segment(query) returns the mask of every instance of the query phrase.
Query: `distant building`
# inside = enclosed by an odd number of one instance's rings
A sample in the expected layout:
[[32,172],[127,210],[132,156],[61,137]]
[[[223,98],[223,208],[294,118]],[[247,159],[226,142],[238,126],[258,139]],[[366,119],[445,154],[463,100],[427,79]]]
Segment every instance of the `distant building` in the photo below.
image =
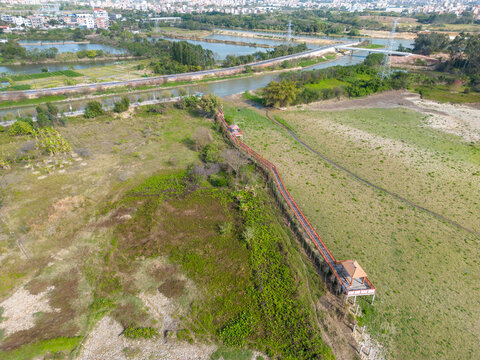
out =
[[36,28],[40,28],[44,27],[45,22],[45,18],[41,16],[30,16],[26,19],[25,24],[26,27]]
[[63,17],[63,20],[66,25],[73,26],[77,25],[77,16],[74,14],[68,14]]
[[99,29],[108,29],[109,27],[109,17],[108,12],[103,9],[97,8],[96,8],[93,15],[95,20],[95,27]]
[[86,29],[91,29],[95,28],[95,20],[92,14],[82,13],[84,14],[76,14],[76,21],[78,26],[88,28]]

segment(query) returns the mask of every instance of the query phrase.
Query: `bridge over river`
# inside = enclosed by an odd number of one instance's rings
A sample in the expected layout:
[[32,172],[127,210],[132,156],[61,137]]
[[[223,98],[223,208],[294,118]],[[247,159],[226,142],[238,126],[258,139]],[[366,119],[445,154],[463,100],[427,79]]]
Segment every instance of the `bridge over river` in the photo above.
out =
[[343,44],[345,45],[342,45],[334,46],[336,50],[340,50],[361,51],[367,51],[371,53],[380,53],[388,55],[403,56],[411,56],[412,54],[413,53],[397,51],[392,51],[388,49],[375,49],[356,47],[355,47]]

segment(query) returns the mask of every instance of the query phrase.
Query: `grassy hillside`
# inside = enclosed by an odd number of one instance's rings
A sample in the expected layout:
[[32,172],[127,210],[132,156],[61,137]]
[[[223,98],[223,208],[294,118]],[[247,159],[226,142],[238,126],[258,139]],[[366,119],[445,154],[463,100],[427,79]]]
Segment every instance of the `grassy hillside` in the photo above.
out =
[[[313,154],[289,136],[286,130],[276,125],[254,110],[236,108],[232,106],[226,109],[226,116],[241,127],[247,144],[277,165],[287,187],[337,259],[357,259],[377,288],[377,297],[373,307],[362,301],[363,316],[359,318],[360,324],[366,324],[368,331],[385,345],[393,358],[433,359],[465,359],[478,357],[480,350],[475,334],[476,320],[479,316],[479,266],[477,256],[478,236],[458,228],[359,181]],[[478,146],[464,142],[461,138],[432,129],[425,125],[420,114],[404,109],[359,109],[353,111],[321,112],[295,110],[270,114],[289,126],[314,149],[371,182],[403,196],[478,232],[478,164]]]
[[[50,156],[42,154],[31,137],[10,135],[0,131],[0,153],[4,159],[10,159],[10,169],[2,170],[0,214],[4,220],[0,240],[0,306],[6,306],[0,324],[0,359],[26,359],[38,356],[75,357],[81,354],[91,332],[104,317],[110,317],[120,324],[128,347],[117,350],[133,358],[145,356],[133,340],[147,338],[155,347],[167,341],[178,345],[212,344],[211,358],[252,358],[252,350],[284,358],[333,358],[332,352],[322,341],[318,315],[313,303],[326,292],[323,283],[287,228],[262,179],[248,163],[227,147],[210,119],[172,107],[153,112],[144,106],[136,111],[113,116],[109,114],[93,119],[75,118],[59,129],[60,135],[72,146],[72,152]],[[24,288],[27,292],[22,301],[29,301],[33,295],[43,307],[31,315],[27,308],[21,318],[32,317],[32,325],[10,333],[8,300]],[[170,312],[158,314],[157,299],[165,301]],[[21,244],[26,251],[26,257],[20,249]],[[174,319],[174,327],[168,320]]]

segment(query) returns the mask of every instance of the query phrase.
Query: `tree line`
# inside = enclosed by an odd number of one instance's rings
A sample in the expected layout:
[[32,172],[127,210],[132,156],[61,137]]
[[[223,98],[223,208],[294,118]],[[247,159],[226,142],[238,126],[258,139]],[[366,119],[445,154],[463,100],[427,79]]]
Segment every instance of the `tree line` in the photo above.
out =
[[444,34],[434,32],[432,33],[424,33],[418,34],[414,44],[413,52],[418,54],[427,55],[440,52],[445,52],[450,55],[449,59],[440,65],[440,70],[446,71],[463,73],[480,81],[480,35],[461,33],[451,41],[448,36]]
[[243,55],[239,56],[231,55],[227,55],[226,59],[223,62],[223,66],[227,67],[250,63],[252,62],[265,60],[298,53],[303,52],[308,50],[307,44],[303,43],[304,44],[292,45],[280,45],[271,50],[265,51],[259,51],[252,54]]
[[267,106],[280,107],[295,104],[301,104],[343,96],[354,97],[364,96],[385,90],[409,88],[415,84],[429,84],[436,81],[424,75],[414,74],[398,71],[383,79],[378,74],[378,68],[383,59],[384,54],[370,54],[362,64],[347,66],[337,66],[319,70],[290,72],[282,74],[280,82],[273,81],[263,89],[261,101]]

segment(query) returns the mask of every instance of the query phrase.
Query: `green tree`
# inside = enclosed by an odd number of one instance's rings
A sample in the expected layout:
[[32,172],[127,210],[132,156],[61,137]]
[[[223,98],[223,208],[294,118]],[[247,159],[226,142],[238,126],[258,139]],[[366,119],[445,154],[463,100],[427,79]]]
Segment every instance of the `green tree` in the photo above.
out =
[[113,110],[114,112],[119,113],[124,112],[129,109],[130,103],[129,99],[125,95],[119,102],[115,102]]
[[11,125],[8,132],[10,136],[14,136],[27,135],[32,134],[34,131],[33,127],[28,122],[22,121],[17,121]]
[[101,104],[97,101],[92,101],[87,103],[87,106],[84,113],[84,117],[87,118],[94,118],[96,117],[104,114],[104,110],[102,108]]
[[438,52],[446,50],[449,44],[449,40],[447,35],[434,32],[430,33],[422,33],[418,34],[416,39],[415,39],[413,51],[415,53],[426,55],[429,55],[435,52]]
[[220,106],[220,102],[218,97],[212,94],[203,95],[200,101],[200,106],[203,111],[210,116],[212,116],[216,114]]
[[295,101],[296,97],[299,92],[299,90],[296,85],[296,82],[290,80],[284,79],[279,82],[275,81],[271,81],[264,90],[263,94],[266,105],[276,107],[287,106]]

